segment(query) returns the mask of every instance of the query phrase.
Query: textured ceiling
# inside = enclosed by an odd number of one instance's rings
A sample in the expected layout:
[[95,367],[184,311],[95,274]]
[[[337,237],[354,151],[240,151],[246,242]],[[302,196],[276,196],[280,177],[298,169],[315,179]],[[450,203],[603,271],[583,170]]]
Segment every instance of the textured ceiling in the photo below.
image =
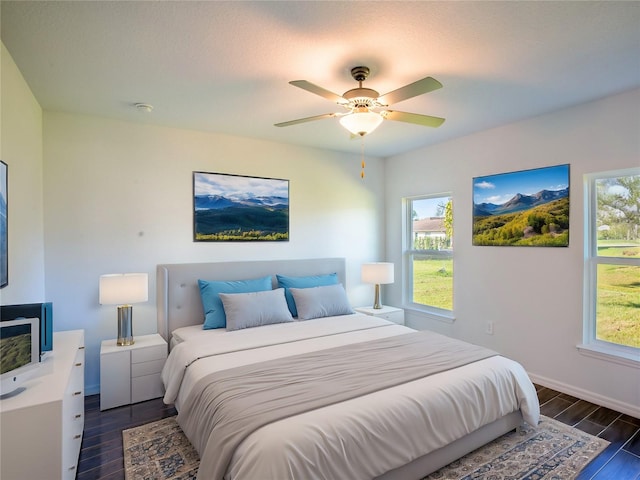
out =
[[[348,152],[359,152],[361,142],[352,140],[334,118],[282,128],[273,127],[274,123],[341,110],[328,100],[287,84],[290,80],[304,79],[339,94],[357,86],[348,72],[353,66],[366,65],[373,71],[364,86],[385,93],[429,75],[443,83],[442,89],[393,105],[399,110],[444,117],[446,122],[436,129],[387,120],[364,141],[367,155],[388,156],[640,86],[640,2],[498,2],[389,2],[309,2],[83,1],[1,1],[1,37],[43,109],[65,111],[184,128],[225,133]],[[152,113],[142,113],[131,106],[138,101],[154,105]]]

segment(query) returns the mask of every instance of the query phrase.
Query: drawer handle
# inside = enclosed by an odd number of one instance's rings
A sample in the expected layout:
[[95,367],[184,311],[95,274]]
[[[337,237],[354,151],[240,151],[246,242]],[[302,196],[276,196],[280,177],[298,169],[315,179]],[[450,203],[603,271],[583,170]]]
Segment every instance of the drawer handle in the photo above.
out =
[[78,392],[74,392],[73,395],[74,396],[80,395],[83,393],[80,391],[76,391]]
[[72,438],[77,439],[81,438],[81,434],[78,434],[76,435]]
[[82,363],[76,363],[75,366],[77,367],[82,366]]
[[77,419],[82,417],[82,414],[76,414],[74,418],[75,418]]
[[70,471],[72,471],[76,469],[76,466],[74,465],[70,467],[67,469]]
[[80,350],[85,349],[85,348],[86,347],[83,346],[79,347]]

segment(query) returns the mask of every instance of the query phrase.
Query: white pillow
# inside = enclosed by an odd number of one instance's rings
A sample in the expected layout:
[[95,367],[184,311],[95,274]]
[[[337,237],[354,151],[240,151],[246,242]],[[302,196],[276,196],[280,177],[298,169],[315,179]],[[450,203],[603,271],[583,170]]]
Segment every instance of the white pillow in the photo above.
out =
[[289,322],[294,321],[286,303],[283,287],[273,290],[244,293],[231,294],[219,293],[224,308],[226,319],[226,328],[228,331],[254,327],[271,324]]
[[354,313],[348,300],[346,293],[342,284],[331,285],[308,288],[291,288],[289,289],[294,299],[298,314],[298,319],[305,320],[323,317],[350,314]]

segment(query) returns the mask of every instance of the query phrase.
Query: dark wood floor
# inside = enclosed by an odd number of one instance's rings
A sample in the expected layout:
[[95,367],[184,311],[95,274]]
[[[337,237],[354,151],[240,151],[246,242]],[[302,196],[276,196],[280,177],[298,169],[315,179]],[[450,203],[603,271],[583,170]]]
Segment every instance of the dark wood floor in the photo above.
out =
[[554,390],[536,385],[537,391],[541,406],[541,414],[552,418],[609,441],[610,445],[583,470],[576,480],[640,480],[640,420]]
[[[543,415],[550,417],[612,442],[580,475],[577,480],[640,480],[640,420],[550,389],[536,385]],[[77,475],[77,480],[109,480],[124,479],[122,440],[121,430],[130,428],[170,416],[175,415],[175,409],[164,405],[160,399],[152,400],[134,405],[116,408],[102,412],[99,411],[99,395],[85,397],[85,428]]]
[[115,408],[101,412],[100,407],[99,395],[85,396],[85,426],[78,467],[77,480],[124,480],[122,430],[158,420],[176,414],[175,408],[164,405],[161,399],[156,399],[131,405]]

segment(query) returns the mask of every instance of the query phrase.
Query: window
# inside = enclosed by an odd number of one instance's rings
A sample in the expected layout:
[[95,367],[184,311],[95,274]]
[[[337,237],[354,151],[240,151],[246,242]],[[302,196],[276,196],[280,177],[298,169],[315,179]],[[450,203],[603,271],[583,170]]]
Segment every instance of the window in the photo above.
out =
[[453,309],[453,239],[452,232],[453,220],[452,201],[449,195],[441,194],[436,196],[427,196],[416,198],[405,199],[407,226],[405,233],[405,250],[404,261],[406,274],[405,303],[411,307],[438,315],[450,316]]
[[586,186],[585,281],[585,315],[584,348],[610,355],[640,361],[640,168],[621,171],[599,173],[586,176]]

